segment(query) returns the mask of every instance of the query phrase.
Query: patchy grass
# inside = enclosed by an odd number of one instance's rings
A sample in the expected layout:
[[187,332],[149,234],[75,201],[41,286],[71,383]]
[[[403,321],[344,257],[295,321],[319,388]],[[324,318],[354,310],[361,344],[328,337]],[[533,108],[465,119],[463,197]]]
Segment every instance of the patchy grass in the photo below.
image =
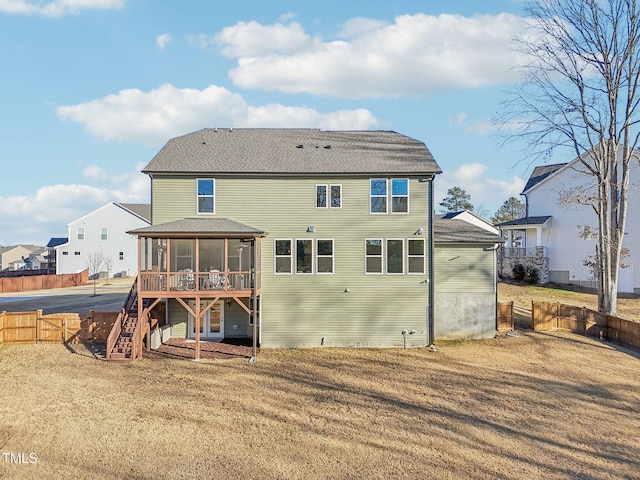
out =
[[36,464],[14,464],[0,459],[0,478],[127,478],[144,479],[169,478],[317,479],[332,478],[497,478],[577,478],[608,479],[637,478],[640,467],[637,435],[640,430],[640,352],[571,334],[522,331],[519,337],[503,336],[491,340],[445,343],[437,353],[422,349],[346,349],[262,350],[255,365],[242,361],[197,362],[168,359],[143,359],[127,366],[98,361],[86,346],[32,345],[0,345],[0,451],[10,453],[37,454]]
[[[555,303],[560,303],[597,310],[598,305],[597,294],[591,291],[577,287],[537,286],[500,282],[498,286],[498,300],[503,301],[514,301],[514,305],[530,310],[532,301]],[[618,297],[618,316],[629,320],[640,321],[640,295],[624,294]]]

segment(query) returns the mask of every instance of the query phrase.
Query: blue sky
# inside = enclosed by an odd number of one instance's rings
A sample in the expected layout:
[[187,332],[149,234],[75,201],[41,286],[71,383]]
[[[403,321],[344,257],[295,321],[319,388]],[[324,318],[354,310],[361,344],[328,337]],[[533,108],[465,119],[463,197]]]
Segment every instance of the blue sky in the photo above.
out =
[[21,243],[46,244],[51,237],[66,236],[68,223],[109,202],[149,202],[149,179],[139,172],[170,138],[206,127],[303,127],[329,129],[390,129],[425,142],[444,172],[436,181],[435,199],[439,202],[454,184],[466,189],[474,205],[492,215],[508,197],[519,195],[532,166],[520,161],[516,146],[503,147],[488,120],[499,110],[505,91],[518,80],[511,68],[518,62],[509,40],[523,30],[523,4],[516,0],[471,0],[374,2],[367,0],[308,2],[280,0],[235,2],[183,0],[0,0],[0,89],[1,133],[0,246]]

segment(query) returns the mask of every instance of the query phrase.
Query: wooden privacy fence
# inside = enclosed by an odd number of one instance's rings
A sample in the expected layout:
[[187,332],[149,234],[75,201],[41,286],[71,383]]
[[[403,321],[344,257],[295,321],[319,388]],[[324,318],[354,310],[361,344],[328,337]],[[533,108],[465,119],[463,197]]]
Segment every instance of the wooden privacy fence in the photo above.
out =
[[500,332],[509,331],[513,331],[514,329],[513,301],[509,302],[499,302],[497,306],[497,330]]
[[546,330],[557,329],[569,331],[583,335],[604,338],[635,347],[640,348],[640,323],[604,314],[582,307],[569,306],[557,303],[553,304],[545,302],[532,302],[532,330]]
[[4,277],[0,278],[0,293],[19,292],[25,291],[58,288],[66,288],[86,284],[88,281],[88,271],[86,268],[84,271],[74,274],[48,275],[25,276],[13,277]]
[[119,312],[99,312],[91,311],[88,316],[81,316],[76,313],[62,313],[43,315],[41,310],[33,312],[0,312],[0,344],[21,343],[25,344],[42,343],[105,343]]

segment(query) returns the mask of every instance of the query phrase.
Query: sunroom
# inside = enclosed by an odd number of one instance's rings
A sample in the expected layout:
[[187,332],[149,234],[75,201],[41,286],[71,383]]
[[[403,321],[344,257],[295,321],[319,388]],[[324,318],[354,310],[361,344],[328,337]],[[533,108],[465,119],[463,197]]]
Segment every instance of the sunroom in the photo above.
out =
[[260,254],[262,237],[266,234],[262,230],[225,218],[196,219],[184,219],[134,230],[128,233],[138,235],[139,249],[139,266],[137,291],[138,303],[142,305],[157,304],[162,312],[158,335],[163,341],[170,337],[195,340],[195,358],[200,359],[200,340],[220,341],[228,337],[253,339],[254,353],[258,342],[259,308],[261,289]]

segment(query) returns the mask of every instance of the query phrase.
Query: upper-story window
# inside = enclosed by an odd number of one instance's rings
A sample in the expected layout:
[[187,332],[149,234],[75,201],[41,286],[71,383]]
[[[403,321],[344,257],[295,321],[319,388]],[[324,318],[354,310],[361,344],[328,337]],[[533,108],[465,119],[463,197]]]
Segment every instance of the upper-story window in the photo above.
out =
[[108,228],[106,227],[101,227],[100,234],[100,236],[101,240],[108,240]]
[[285,273],[289,274],[292,273],[292,240],[288,239],[275,239],[275,273]]
[[77,230],[77,239],[80,240],[84,240],[85,238],[85,231],[84,227],[78,227]]
[[320,184],[316,186],[316,208],[341,208],[341,185],[332,185]]
[[409,209],[409,184],[408,179],[391,179],[391,213],[408,213]]
[[[379,214],[392,213],[408,213],[409,209],[409,183],[408,179],[370,179],[370,213]],[[389,206],[389,198],[391,198],[390,207]]]
[[215,213],[215,179],[197,179],[197,213],[210,214]]

